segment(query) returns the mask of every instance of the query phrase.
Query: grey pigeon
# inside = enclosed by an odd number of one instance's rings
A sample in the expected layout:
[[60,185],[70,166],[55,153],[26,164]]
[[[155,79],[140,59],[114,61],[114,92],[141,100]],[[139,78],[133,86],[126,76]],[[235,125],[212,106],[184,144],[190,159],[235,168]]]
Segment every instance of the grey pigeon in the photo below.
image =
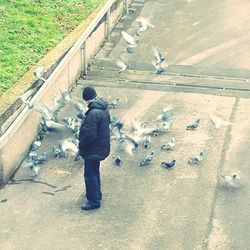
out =
[[47,153],[45,152],[40,156],[38,156],[33,159],[33,161],[35,165],[40,164],[44,164],[47,160]]
[[112,109],[117,108],[119,101],[120,103],[120,98],[116,98],[116,99],[112,101],[108,101],[107,104],[108,104],[108,108]]
[[174,150],[173,149],[175,146],[175,139],[176,138],[172,137],[171,141],[161,146],[162,151],[163,150],[168,150],[166,151],[170,150]]
[[153,161],[154,156],[154,152],[152,151],[149,155],[145,156],[147,157],[141,161],[140,162],[140,166],[142,166],[147,165]]
[[67,158],[67,151],[64,151],[61,146],[61,145],[60,143],[58,149],[54,144],[53,147],[53,151],[54,157],[58,159],[59,158]]
[[40,65],[39,67],[35,69],[33,73],[34,73],[35,77],[39,80],[48,81],[42,76],[44,75],[44,71],[45,69],[43,65]]
[[65,92],[60,91],[61,95],[60,98],[56,99],[54,99],[54,103],[57,108],[61,108],[62,107],[67,103],[69,102],[71,98],[70,99],[70,95],[68,91],[63,91]]
[[203,161],[204,157],[204,153],[202,151],[201,153],[190,158],[188,161],[189,164],[199,164]]
[[39,147],[40,149],[41,144],[42,144],[40,140],[35,140],[30,147],[31,152],[32,151],[36,151]]
[[165,56],[160,52],[159,48],[158,48],[154,46],[152,47],[153,49],[154,54],[155,58],[155,61],[152,62],[152,65],[155,67],[156,71],[155,73],[160,74],[164,72],[165,70],[165,66],[164,68],[163,63],[165,60]]
[[151,147],[151,137],[149,136],[145,136],[144,139],[143,143],[143,147],[147,149]]
[[195,121],[196,122],[192,124],[187,126],[186,129],[187,130],[196,130],[198,127],[200,123],[200,119],[198,119]]

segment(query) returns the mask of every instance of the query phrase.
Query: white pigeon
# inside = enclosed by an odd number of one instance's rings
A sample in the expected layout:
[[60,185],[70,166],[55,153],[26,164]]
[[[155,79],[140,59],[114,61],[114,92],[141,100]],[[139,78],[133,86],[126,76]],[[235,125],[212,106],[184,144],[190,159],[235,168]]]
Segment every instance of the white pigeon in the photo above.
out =
[[133,154],[134,150],[138,147],[138,143],[137,145],[136,142],[133,141],[128,139],[124,139],[126,140],[123,140],[121,145],[122,145],[123,150],[128,154],[132,156],[133,156]]
[[128,68],[128,64],[127,63],[124,59],[120,57],[120,58],[116,60],[116,64],[120,69],[119,73],[123,72]]
[[121,33],[123,37],[126,41],[128,44],[129,45],[133,47],[135,47],[137,45],[136,42],[136,41],[133,36],[132,36],[126,32],[124,31],[121,32]]
[[149,27],[154,28],[156,27],[148,21],[150,20],[145,19],[147,18],[140,17],[135,20],[138,22],[139,26],[139,32],[143,32],[147,30]]
[[72,155],[76,155],[78,152],[78,147],[77,143],[74,139],[70,138],[65,139],[61,144],[61,147],[62,151],[66,152]]
[[239,174],[233,173],[235,174],[233,174],[230,176],[221,175],[222,180],[224,181],[225,187],[233,187],[235,188],[239,186],[239,182],[240,178],[239,179]]
[[132,121],[132,126],[133,134],[140,135],[138,136],[143,136],[148,134],[150,133],[152,129],[151,129],[147,127],[148,123],[149,122],[142,122],[140,121],[136,118],[135,117]]

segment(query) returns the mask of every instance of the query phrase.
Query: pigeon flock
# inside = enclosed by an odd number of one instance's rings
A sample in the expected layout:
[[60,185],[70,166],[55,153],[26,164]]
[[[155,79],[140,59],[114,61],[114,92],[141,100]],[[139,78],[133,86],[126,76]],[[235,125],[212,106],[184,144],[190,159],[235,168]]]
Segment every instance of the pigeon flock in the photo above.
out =
[[[72,157],[77,162],[80,158],[78,151],[78,143],[79,129],[84,121],[87,108],[81,103],[71,98],[70,93],[61,91],[61,95],[59,99],[54,99],[55,111],[44,105],[34,106],[30,104],[30,98],[33,94],[32,89],[21,96],[21,99],[28,108],[32,109],[41,114],[40,130],[37,137],[30,147],[30,151],[24,161],[24,166],[32,170],[37,176],[42,165],[44,165],[49,159],[48,155],[53,155],[54,159]],[[112,156],[113,162],[116,166],[122,166],[124,157],[129,156],[133,158],[135,151],[142,149],[151,151],[144,156],[145,157],[138,162],[138,166],[143,167],[152,163],[156,157],[157,151],[175,151],[176,141],[174,136],[164,144],[160,145],[158,149],[154,150],[151,147],[153,138],[157,136],[161,136],[171,131],[173,126],[172,112],[173,108],[167,105],[156,117],[149,122],[147,121],[142,122],[137,119],[133,119],[131,128],[125,127],[124,123],[116,116],[111,116],[110,133],[112,144],[116,143],[117,147],[114,151],[116,155]],[[126,53],[133,53],[139,44],[140,36],[149,29],[156,27],[143,17],[136,18],[138,24],[138,28],[134,36],[130,35],[125,30],[120,33],[127,43],[126,52],[122,53],[115,63],[121,70],[118,72],[123,72],[129,68],[129,64],[126,58]],[[56,133],[62,129],[67,129],[72,132],[72,136],[56,142],[45,152],[39,155],[37,150],[41,147],[44,136],[52,133]],[[155,74],[161,74],[166,70],[165,57],[161,52],[157,46],[152,46],[153,54],[155,59],[152,63],[155,69]],[[74,117],[69,116],[60,120],[56,117],[59,111],[66,103],[70,103],[75,107]],[[201,165],[204,159],[204,152],[200,151],[197,155],[191,156],[187,161],[187,165]],[[220,176],[227,186],[236,186],[239,177],[236,173],[231,176]],[[230,125],[231,123],[227,122],[216,116],[209,116],[216,129],[221,127]],[[160,166],[168,170],[173,168],[177,163],[176,159],[161,161]],[[197,118],[194,122],[187,125],[186,130],[194,132],[199,129],[201,119]],[[39,80],[46,81],[44,77],[44,66],[39,66],[34,72],[35,77]],[[110,110],[118,108],[121,100],[117,98],[111,101],[105,100]]]
[[[174,135],[169,142],[168,140],[165,144],[159,146],[155,153],[151,147],[153,138],[157,136],[162,136],[169,133],[172,129],[173,123],[172,113],[173,109],[171,106],[166,106],[158,116],[150,122],[144,120],[143,122],[136,118],[132,120],[132,126],[126,128],[122,121],[119,120],[117,116],[112,116],[110,129],[111,133],[111,140],[117,142],[116,152],[116,156],[113,157],[115,165],[122,166],[122,159],[125,155],[130,156],[134,156],[135,152],[141,149],[145,151],[146,149],[151,151],[145,155],[145,157],[138,162],[138,165],[142,167],[151,164],[154,160],[158,151],[173,151],[176,145],[176,141]],[[190,157],[187,161],[188,164],[193,165],[195,164],[198,165],[202,163],[204,157],[204,153],[202,152],[195,156]],[[176,159],[171,159],[173,160],[161,162],[161,166],[167,169],[172,169],[176,164]],[[195,123],[187,126],[186,128],[192,127],[192,129],[186,129],[189,130],[196,130],[200,122],[200,119],[197,119]]]
[[[137,24],[138,22],[138,27],[134,35],[132,35],[125,31],[121,31],[121,34],[127,44],[126,52],[125,52],[122,53],[120,57],[116,60],[116,64],[119,69],[120,69],[120,73],[125,71],[129,68],[129,64],[125,54],[126,54],[127,51],[129,53],[134,53],[136,49],[140,42],[140,38],[143,32],[145,32],[151,28],[155,28],[156,27],[152,24],[151,24],[149,20],[143,17],[138,17],[136,20]],[[163,73],[166,69],[167,68],[166,59],[165,57],[158,47],[153,45],[152,48],[153,51],[154,61],[152,61],[152,64],[155,69],[155,74],[159,74]]]

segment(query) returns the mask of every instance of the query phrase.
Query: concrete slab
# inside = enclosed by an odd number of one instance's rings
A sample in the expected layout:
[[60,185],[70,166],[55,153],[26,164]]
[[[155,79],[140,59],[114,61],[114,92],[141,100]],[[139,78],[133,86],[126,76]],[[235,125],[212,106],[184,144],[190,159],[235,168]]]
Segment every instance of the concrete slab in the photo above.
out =
[[[97,90],[100,95],[110,100],[117,98],[121,100],[117,109],[111,110],[111,114],[127,121],[126,127],[129,131],[131,118],[136,117],[152,124],[165,105],[171,105],[173,109],[171,115],[174,124],[172,130],[168,133],[152,138],[152,147],[146,150],[139,147],[132,158],[119,150],[117,143],[113,142],[111,156],[102,164],[104,200],[102,210],[91,213],[81,213],[79,207],[83,199],[84,190],[82,176],[81,162],[74,162],[73,158],[65,159],[55,159],[52,155],[52,146],[62,139],[73,135],[66,129],[56,134],[52,133],[44,139],[39,153],[46,151],[50,160],[43,166],[38,177],[32,177],[33,173],[22,165],[14,176],[15,182],[9,183],[0,193],[1,199],[6,198],[7,202],[1,204],[1,224],[6,225],[1,239],[4,249],[40,249],[49,248],[53,245],[58,249],[96,249],[100,248],[105,249],[113,248],[126,249],[173,249],[186,247],[190,249],[199,248],[203,246],[211,211],[214,191],[216,187],[218,171],[222,151],[227,129],[215,130],[209,118],[208,114],[216,114],[229,121],[236,99],[232,97],[220,97],[209,95],[179,93],[144,90],[98,87]],[[187,162],[188,158],[201,151],[205,151],[205,159],[201,166],[189,166]],[[144,167],[139,167],[139,161],[152,150],[156,153],[155,160],[151,165]],[[173,151],[168,153],[160,150],[160,146],[170,140],[173,135],[176,139],[177,146]],[[160,161],[168,160],[177,159],[177,166],[172,170],[168,171],[160,166]],[[201,120],[201,127],[196,131],[186,131],[185,127],[199,116]],[[57,118],[61,119],[65,116],[72,115],[73,105],[68,103],[61,111]],[[122,154],[122,167],[114,166],[112,157],[118,154]],[[80,100],[82,84],[74,87],[73,94],[75,100]],[[69,187],[63,191],[55,191],[64,187]],[[13,226],[18,224],[26,226]]]

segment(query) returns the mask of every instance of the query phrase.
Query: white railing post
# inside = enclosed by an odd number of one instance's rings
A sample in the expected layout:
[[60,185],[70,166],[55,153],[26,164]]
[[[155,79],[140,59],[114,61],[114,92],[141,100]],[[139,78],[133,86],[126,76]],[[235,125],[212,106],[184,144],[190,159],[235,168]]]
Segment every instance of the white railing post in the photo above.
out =
[[83,65],[84,65],[83,69],[83,73],[86,77],[87,73],[87,65],[88,67],[87,63],[88,65],[87,56],[87,39],[86,39],[83,45]]

